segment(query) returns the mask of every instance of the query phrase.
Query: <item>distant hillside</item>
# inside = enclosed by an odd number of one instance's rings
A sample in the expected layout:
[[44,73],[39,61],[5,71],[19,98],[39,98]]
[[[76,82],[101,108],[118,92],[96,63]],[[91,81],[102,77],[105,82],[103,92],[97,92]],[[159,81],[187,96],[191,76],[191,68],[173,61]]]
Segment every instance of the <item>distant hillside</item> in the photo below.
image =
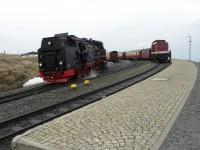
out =
[[18,56],[19,55],[0,54],[0,92],[2,92],[15,89],[20,87],[28,80],[38,75],[38,65],[37,58],[35,57],[26,58]]
[[22,57],[37,57],[38,53],[33,51],[34,52],[30,52],[19,55]]

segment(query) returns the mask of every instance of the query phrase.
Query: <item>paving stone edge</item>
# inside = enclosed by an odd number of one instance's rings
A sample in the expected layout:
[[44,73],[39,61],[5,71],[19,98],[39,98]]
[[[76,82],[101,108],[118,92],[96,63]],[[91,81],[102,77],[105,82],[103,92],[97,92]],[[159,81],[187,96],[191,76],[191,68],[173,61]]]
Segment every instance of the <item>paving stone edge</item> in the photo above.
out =
[[[27,147],[29,148],[29,150],[56,150],[58,149],[52,149],[52,146],[51,148],[47,146],[45,146],[41,144],[36,143],[26,139],[21,139],[24,137],[34,132],[35,128],[35,127],[33,128],[26,131],[22,134],[18,135],[14,137],[11,144],[12,150],[17,150],[17,147],[22,146],[21,144],[23,143],[23,148]],[[53,122],[53,120],[58,122],[64,118],[68,117],[72,114],[76,112],[78,112],[82,110],[87,109],[96,105],[97,105],[103,101],[105,101],[105,98],[107,97],[103,97],[101,101],[98,101],[94,103],[92,103],[80,109],[74,111],[70,113],[68,113],[58,118],[52,120]],[[45,122],[47,123],[44,123],[40,125],[36,126],[36,127],[43,126],[43,125],[48,123],[50,122]],[[31,145],[31,147],[29,147],[27,146]],[[34,145],[34,149],[32,149],[33,147]]]
[[160,147],[164,141],[170,130],[174,123],[176,119],[180,113],[190,94],[194,86],[195,82],[197,78],[198,69],[196,65],[196,64],[193,63],[193,65],[194,65],[196,69],[194,73],[194,78],[190,85],[189,85],[190,87],[184,90],[184,92],[179,98],[183,99],[182,100],[178,107],[177,106],[177,110],[172,117],[166,126],[166,127],[163,131],[161,135],[157,141],[152,147],[151,149],[154,150],[159,150]]
[[[20,146],[24,147],[21,149],[28,148],[30,150],[49,150],[49,147],[47,147],[41,144],[36,143],[32,141],[24,139],[22,141],[21,137],[25,137],[23,135],[19,135],[13,139],[13,142],[18,144],[12,144],[12,148],[13,150],[17,150],[19,146]],[[27,130],[26,135],[30,133],[32,132],[28,131]],[[55,150],[53,149],[52,149],[50,150]]]

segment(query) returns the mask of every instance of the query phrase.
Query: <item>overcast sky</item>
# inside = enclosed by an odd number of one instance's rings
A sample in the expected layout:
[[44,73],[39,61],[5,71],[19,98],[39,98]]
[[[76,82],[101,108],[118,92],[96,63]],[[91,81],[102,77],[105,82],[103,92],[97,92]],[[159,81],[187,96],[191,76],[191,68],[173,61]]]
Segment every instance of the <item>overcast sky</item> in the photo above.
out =
[[94,38],[92,39],[104,41],[104,45],[107,50],[129,50],[141,48],[146,48],[150,47],[152,41],[158,39],[164,39],[168,41],[174,58],[188,59],[188,35],[192,35],[192,59],[200,62],[200,0],[54,0],[19,0],[15,1],[11,0],[0,0],[0,52],[6,51],[8,53],[22,53],[32,51],[36,51],[40,46],[42,38],[52,36],[57,33],[69,32],[69,34],[73,34],[79,37]]

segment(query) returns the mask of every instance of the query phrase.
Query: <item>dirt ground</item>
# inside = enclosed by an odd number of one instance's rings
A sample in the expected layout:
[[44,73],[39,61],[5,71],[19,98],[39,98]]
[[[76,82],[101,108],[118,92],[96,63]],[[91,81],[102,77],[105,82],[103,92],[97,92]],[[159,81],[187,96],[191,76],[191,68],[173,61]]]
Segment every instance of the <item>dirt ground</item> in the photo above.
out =
[[38,66],[37,57],[29,57],[24,58],[17,55],[1,54],[0,55],[0,92],[3,92],[11,90],[22,87],[23,84],[28,80],[38,75]]

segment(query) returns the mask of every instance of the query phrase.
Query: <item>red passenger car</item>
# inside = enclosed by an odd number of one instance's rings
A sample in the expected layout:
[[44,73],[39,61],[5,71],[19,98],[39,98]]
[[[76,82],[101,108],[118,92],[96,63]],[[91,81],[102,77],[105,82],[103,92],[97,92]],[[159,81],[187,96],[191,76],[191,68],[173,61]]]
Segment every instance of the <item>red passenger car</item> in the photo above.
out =
[[135,50],[133,51],[127,51],[126,54],[127,59],[132,59],[136,60],[141,58],[141,54],[140,50]]
[[149,48],[145,49],[140,50],[140,59],[147,60],[151,59],[150,58],[150,53],[151,49]]

